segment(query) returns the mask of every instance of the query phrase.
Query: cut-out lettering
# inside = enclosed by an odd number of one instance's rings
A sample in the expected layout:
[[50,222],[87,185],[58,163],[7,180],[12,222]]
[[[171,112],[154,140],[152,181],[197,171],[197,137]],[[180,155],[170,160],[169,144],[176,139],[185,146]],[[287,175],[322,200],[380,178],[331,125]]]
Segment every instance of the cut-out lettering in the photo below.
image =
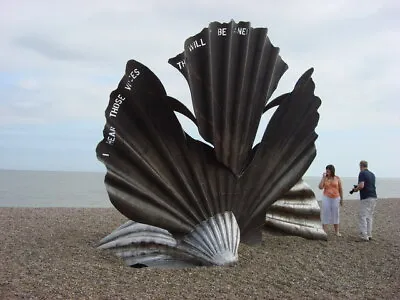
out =
[[116,137],[116,132],[115,128],[111,126],[109,130],[108,135],[106,139],[106,143],[110,145],[113,145],[115,143]]
[[118,95],[114,101],[113,105],[112,106],[111,110],[109,114],[110,117],[116,117],[118,113],[120,106],[126,98],[121,95],[122,94],[118,94]]
[[248,34],[248,28],[244,27],[238,27],[234,28],[234,34],[236,34],[244,36]]
[[220,36],[226,36],[227,34],[227,28],[218,28],[217,31],[217,35]]
[[190,52],[196,49],[201,47],[206,46],[206,44],[201,37],[200,39],[196,40],[195,40],[191,43],[189,44],[188,48]]
[[180,70],[184,68],[186,64],[184,60],[177,62],[177,64]]
[[136,67],[133,71],[132,70],[128,76],[128,80],[125,85],[125,89],[129,90],[129,91],[131,90],[133,85],[133,81],[139,77],[140,73],[140,72]]

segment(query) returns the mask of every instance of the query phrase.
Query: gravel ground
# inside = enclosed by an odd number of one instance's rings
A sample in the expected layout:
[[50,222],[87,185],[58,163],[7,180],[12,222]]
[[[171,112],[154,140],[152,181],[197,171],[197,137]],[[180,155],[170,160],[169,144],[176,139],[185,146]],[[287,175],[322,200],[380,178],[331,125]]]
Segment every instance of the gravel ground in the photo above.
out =
[[400,299],[400,198],[379,200],[376,211],[374,240],[369,242],[357,242],[357,223],[358,201],[346,201],[341,213],[341,227],[342,237],[336,237],[330,232],[328,241],[313,241],[297,237],[278,235],[265,231],[263,244],[255,247],[239,246],[239,264],[232,267],[203,267],[174,270],[170,269],[131,268],[124,265],[123,261],[108,253],[95,248],[97,242],[127,219],[113,208],[0,208],[0,261],[0,299],[215,299],[396,299]]

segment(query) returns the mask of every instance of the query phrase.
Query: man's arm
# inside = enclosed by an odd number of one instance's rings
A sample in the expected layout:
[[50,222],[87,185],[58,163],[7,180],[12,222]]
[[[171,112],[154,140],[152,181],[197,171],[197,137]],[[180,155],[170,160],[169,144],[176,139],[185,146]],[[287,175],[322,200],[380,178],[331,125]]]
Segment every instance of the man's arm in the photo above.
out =
[[358,192],[360,190],[364,188],[365,176],[363,172],[362,171],[359,175],[358,181],[359,181],[358,185],[353,190],[354,192]]
[[360,181],[362,182],[359,182],[357,186],[354,190],[354,191],[358,191],[364,188],[364,181]]

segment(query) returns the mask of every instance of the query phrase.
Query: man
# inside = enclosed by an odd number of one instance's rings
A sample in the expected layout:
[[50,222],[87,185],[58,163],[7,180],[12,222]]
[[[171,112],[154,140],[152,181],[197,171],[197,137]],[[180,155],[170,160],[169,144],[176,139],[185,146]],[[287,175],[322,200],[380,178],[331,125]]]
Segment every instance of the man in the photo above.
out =
[[359,225],[361,236],[361,241],[368,241],[372,239],[372,234],[373,216],[377,200],[377,197],[375,183],[375,174],[368,170],[368,162],[363,160],[359,164],[360,168],[360,172],[358,178],[358,185],[352,190],[355,192],[360,191],[360,216]]

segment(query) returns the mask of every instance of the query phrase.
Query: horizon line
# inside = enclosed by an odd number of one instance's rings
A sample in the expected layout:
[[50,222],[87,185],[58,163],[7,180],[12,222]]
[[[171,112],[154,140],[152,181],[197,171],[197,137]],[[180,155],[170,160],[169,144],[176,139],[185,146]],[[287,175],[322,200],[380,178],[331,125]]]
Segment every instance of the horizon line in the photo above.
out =
[[[103,173],[104,175],[108,172],[105,169],[104,171],[98,170],[61,170],[57,169],[57,170],[37,169],[12,169],[0,168],[0,171],[8,171],[15,172],[13,171],[26,172],[54,172],[75,173]],[[380,179],[400,179],[400,177],[395,177],[379,176]],[[319,175],[305,175],[301,177],[303,178],[312,177],[314,178],[318,178],[322,176]],[[338,177],[347,178],[353,178],[357,177],[357,175],[351,176],[340,176]]]

